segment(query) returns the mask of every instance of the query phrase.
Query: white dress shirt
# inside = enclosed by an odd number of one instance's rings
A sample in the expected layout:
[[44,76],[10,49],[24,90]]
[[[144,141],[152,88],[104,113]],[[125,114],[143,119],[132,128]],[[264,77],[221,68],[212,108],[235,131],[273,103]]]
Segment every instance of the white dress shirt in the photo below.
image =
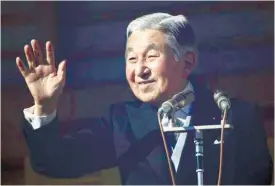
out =
[[[187,133],[180,133],[179,135],[175,135],[176,141],[174,148],[172,148],[172,154],[171,159],[174,165],[176,171],[177,171],[182,152],[184,147],[187,136]],[[189,126],[190,122],[185,122],[188,116],[189,118],[187,119],[191,119],[189,113],[189,112],[191,105],[189,104],[176,112],[174,117],[183,119],[185,128],[186,127]],[[189,82],[184,91],[194,91],[192,84]],[[167,117],[164,117],[162,121],[162,124],[166,124],[168,123],[167,119],[168,121]],[[169,126],[172,127],[174,126]]]

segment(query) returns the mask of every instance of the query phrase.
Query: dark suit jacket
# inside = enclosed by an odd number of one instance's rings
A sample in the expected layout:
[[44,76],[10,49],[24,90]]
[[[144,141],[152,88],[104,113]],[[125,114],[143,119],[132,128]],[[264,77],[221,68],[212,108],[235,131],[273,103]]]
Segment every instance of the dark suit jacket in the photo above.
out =
[[[86,127],[69,135],[62,136],[60,132],[60,126],[57,118],[49,124],[37,130],[33,130],[31,126],[25,121],[22,126],[30,152],[31,164],[34,170],[39,173],[52,177],[61,178],[69,178],[83,176],[84,174],[91,173],[100,169],[118,166],[121,174],[122,184],[171,184],[171,179],[168,172],[168,166],[164,151],[157,118],[157,110],[149,104],[142,103],[137,101],[112,105],[107,115],[97,120],[86,121]],[[267,146],[265,132],[259,116],[259,111],[255,106],[233,99],[232,106],[228,115],[228,122],[234,126],[234,129],[225,131],[222,184],[251,184],[255,185],[260,184],[271,184],[273,165]],[[191,123],[195,125],[205,125],[218,124],[221,119],[221,112],[215,103],[212,98],[212,93],[201,87],[194,86],[196,96],[196,100],[192,105],[191,113],[192,117]],[[217,184],[219,160],[219,145],[215,145],[214,141],[220,137],[220,130],[208,131],[204,133],[204,184],[209,184],[213,185]],[[175,177],[177,184],[197,185],[196,165],[194,139],[194,134],[189,132],[182,154],[179,167]]]

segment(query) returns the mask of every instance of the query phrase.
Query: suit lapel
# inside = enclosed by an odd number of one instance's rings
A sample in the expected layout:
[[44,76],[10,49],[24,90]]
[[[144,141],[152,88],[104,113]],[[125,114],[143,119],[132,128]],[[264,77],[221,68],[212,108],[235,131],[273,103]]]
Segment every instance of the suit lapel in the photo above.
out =
[[[159,127],[157,116],[157,109],[149,104],[143,103],[137,107],[129,106],[127,107],[127,111],[134,137],[135,137],[136,141],[144,141],[144,146],[143,145],[142,151],[147,150],[146,154],[144,151],[144,162],[150,167],[159,183],[163,183],[170,184],[170,180],[168,165],[164,149]],[[147,138],[151,141],[145,141],[143,140]],[[155,137],[149,137],[153,135]]]
[[[192,105],[192,109],[190,110],[190,114],[192,117],[191,121],[191,125],[209,125],[220,124],[221,118],[221,112],[215,102],[212,93],[202,86],[194,86],[195,94],[195,100]],[[220,139],[220,130],[207,130],[203,132],[204,148],[204,184],[216,184],[218,173],[219,159],[219,155],[220,145],[215,145],[214,142],[215,140]],[[194,132],[189,132],[184,149],[181,156],[180,165],[177,173],[176,178],[178,184],[197,184],[196,164],[195,151],[194,136]],[[231,155],[227,152],[228,146],[232,146],[231,139],[227,138],[228,134],[230,134],[232,130],[225,130],[224,137],[225,142],[224,145],[224,167],[223,171],[226,175],[226,182],[230,183],[231,176],[233,175],[233,169],[226,169],[225,171],[225,166],[228,165],[228,167],[233,167],[234,162],[232,161],[234,160],[232,152],[230,152]],[[232,118],[230,111],[228,114],[228,120],[231,124]]]
[[148,104],[142,103],[143,104],[137,106],[127,105],[127,110],[128,116],[130,120],[130,124],[134,135],[137,140],[139,140],[143,138],[149,133],[155,130],[159,130],[159,127],[157,117],[157,111],[153,109],[153,107]]
[[[189,114],[191,117],[191,125],[197,126],[200,125],[209,125],[218,124],[220,121],[221,115],[220,111],[213,100],[211,92],[206,90],[202,85],[197,87],[195,83],[193,85],[195,93],[195,100],[192,104]],[[195,146],[194,142],[195,132],[188,132],[186,142],[183,150],[181,156],[179,167],[176,175],[176,179],[178,184],[193,184],[197,183],[196,164],[195,150]],[[214,141],[220,134],[218,130],[213,131],[207,131],[203,133],[204,141],[204,151],[208,149],[209,150],[208,146],[212,143],[212,145]],[[205,158],[204,159],[206,162]]]
[[195,87],[197,86],[194,87],[195,91],[195,100],[193,104],[192,108],[190,111],[191,116],[192,114],[192,118],[191,123],[194,125],[208,125],[219,124],[221,119],[221,112],[218,107],[214,101],[213,97],[210,91],[209,91],[202,87]]
[[[127,112],[134,137],[135,140],[138,141],[147,138],[155,142],[144,142],[147,152],[142,154],[148,154],[143,158],[150,168],[151,167],[158,180],[160,180],[169,184],[171,179],[169,173],[167,161],[160,134],[159,126],[157,118],[157,109],[148,104],[143,103],[136,105],[127,105]],[[192,117],[191,121],[191,125],[210,125],[219,124],[221,119],[221,112],[214,101],[212,93],[208,91],[202,86],[197,86],[193,84],[195,92],[195,100],[193,103],[189,113]],[[178,170],[176,176],[176,182],[179,184],[192,184],[197,183],[196,167],[194,133],[190,132],[188,135],[182,154]],[[217,175],[212,176],[213,172],[217,174],[216,166],[218,166],[219,148],[213,151],[213,142],[220,137],[220,130],[209,131],[204,132],[204,139],[205,169],[209,169],[209,171],[205,171],[205,183],[209,182],[211,184],[215,183]],[[154,134],[155,138],[147,137]],[[149,148],[148,144],[152,145]],[[207,176],[209,172],[211,175]]]

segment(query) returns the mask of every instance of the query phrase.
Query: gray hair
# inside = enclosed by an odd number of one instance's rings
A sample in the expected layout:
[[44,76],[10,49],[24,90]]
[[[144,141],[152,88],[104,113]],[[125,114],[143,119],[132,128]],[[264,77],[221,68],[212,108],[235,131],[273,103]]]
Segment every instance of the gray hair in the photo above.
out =
[[194,52],[197,60],[197,53],[195,39],[195,35],[193,30],[191,26],[188,22],[185,16],[181,15],[173,16],[169,14],[165,13],[154,13],[152,14],[144,15],[134,20],[129,24],[127,28],[126,34],[127,40],[134,31],[149,29],[152,29],[161,31],[166,34],[167,39],[167,43],[174,51],[176,61],[177,61],[188,52]]

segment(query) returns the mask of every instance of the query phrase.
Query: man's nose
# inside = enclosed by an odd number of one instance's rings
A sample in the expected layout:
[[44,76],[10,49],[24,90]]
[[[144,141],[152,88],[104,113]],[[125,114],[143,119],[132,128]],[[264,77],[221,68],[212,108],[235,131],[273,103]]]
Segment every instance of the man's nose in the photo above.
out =
[[138,62],[136,65],[136,67],[135,72],[136,76],[143,77],[148,74],[149,74],[150,71],[148,67],[145,66],[142,62]]

